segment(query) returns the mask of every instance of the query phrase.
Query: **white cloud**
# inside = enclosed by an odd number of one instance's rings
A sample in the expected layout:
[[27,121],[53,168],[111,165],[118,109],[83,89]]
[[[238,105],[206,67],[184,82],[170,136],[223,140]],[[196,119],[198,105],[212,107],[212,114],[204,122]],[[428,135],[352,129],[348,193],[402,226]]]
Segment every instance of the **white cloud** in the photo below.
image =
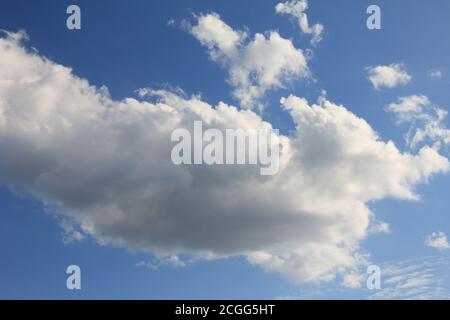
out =
[[78,224],[74,221],[70,220],[66,218],[63,218],[59,223],[60,226],[63,230],[63,241],[65,244],[69,244],[75,242],[80,242],[84,240],[85,239],[85,235],[82,230],[78,230]]
[[400,85],[404,85],[411,81],[411,77],[404,68],[402,64],[393,64],[385,66],[381,65],[367,68],[368,74],[368,79],[372,84],[374,88],[378,90],[382,88],[393,88]]
[[442,250],[449,249],[450,247],[446,234],[442,232],[433,232],[432,234],[426,237],[425,241],[425,245],[434,248]]
[[371,226],[368,231],[370,235],[371,234],[377,234],[381,233],[388,234],[390,233],[390,227],[388,223],[374,219],[373,218]]
[[241,255],[268,271],[278,272],[294,281],[312,281],[329,280],[361,263],[359,242],[366,237],[375,218],[366,203],[388,197],[413,200],[420,198],[414,191],[416,185],[429,180],[432,175],[449,171],[449,161],[434,149],[424,146],[416,154],[401,153],[391,141],[383,142],[368,123],[345,108],[322,98],[321,105],[311,105],[304,99],[292,96],[281,100],[282,108],[289,113],[296,125],[296,132],[291,136],[280,136],[282,146],[279,174],[268,177],[261,176],[257,166],[174,166],[170,160],[171,134],[174,129],[182,127],[191,130],[195,120],[202,120],[205,127],[255,129],[272,127],[257,114],[222,103],[213,107],[195,96],[190,98],[168,91],[142,90],[152,101],[145,101],[129,98],[120,101],[112,100],[105,89],[99,90],[72,74],[71,70],[25,50],[13,37],[0,39],[0,183],[16,190],[26,191],[42,201],[51,212],[75,221],[83,232],[95,238],[100,242],[150,252],[161,258],[184,254],[198,258],[212,258]]
[[211,59],[221,64],[227,68],[229,73],[228,83],[233,87],[233,95],[240,103],[242,108],[253,108],[258,105],[258,100],[269,90],[283,87],[285,83],[297,78],[304,78],[309,76],[309,71],[304,53],[301,49],[296,49],[291,40],[282,38],[275,30],[267,34],[256,33],[253,39],[249,40],[246,33],[242,31],[236,31],[222,21],[217,14],[213,13],[197,17],[197,24],[191,27],[190,31],[208,50]]
[[429,120],[425,121],[424,126],[418,129],[409,139],[411,141],[410,145],[414,146],[425,141],[430,141],[434,142],[435,146],[439,148],[444,145],[450,144],[450,131],[444,123],[448,113],[447,111],[441,108],[437,108],[433,110],[435,112]]
[[359,273],[354,272],[348,274],[344,276],[341,285],[348,288],[353,288],[353,289],[362,287],[363,283],[365,285],[366,275]]
[[324,28],[323,24],[317,23],[311,26],[309,25],[308,18],[306,12],[308,8],[308,0],[294,0],[292,1],[288,1],[277,4],[275,8],[276,12],[282,14],[286,14],[296,18],[298,22],[300,29],[303,33],[312,35],[311,44],[316,46],[322,39],[322,35]]
[[429,70],[428,73],[429,77],[433,79],[438,79],[442,78],[443,74],[441,70],[439,69],[431,69],[433,70]]
[[240,46],[247,36],[245,32],[233,30],[231,27],[221,20],[220,16],[215,13],[204,15],[197,17],[197,25],[193,26],[191,29],[192,34],[204,45],[208,47],[211,55],[214,60],[220,59],[222,55],[227,58],[232,58],[237,56],[238,47]]
[[387,111],[395,114],[398,125],[406,122],[412,122],[418,120],[425,120],[429,118],[428,114],[425,112],[425,108],[431,105],[431,103],[427,96],[420,95],[411,95],[413,96],[401,97],[399,98],[397,103],[392,103],[387,106]]
[[431,101],[426,96],[420,95],[414,95],[410,96],[399,98],[397,103],[392,103],[387,106],[386,110],[394,114],[396,118],[396,122],[400,125],[406,123],[410,125],[409,133],[406,136],[406,140],[409,146],[413,148],[420,144],[431,142],[435,148],[441,148],[442,146],[450,144],[450,132],[445,123],[448,112],[443,108],[433,105]]

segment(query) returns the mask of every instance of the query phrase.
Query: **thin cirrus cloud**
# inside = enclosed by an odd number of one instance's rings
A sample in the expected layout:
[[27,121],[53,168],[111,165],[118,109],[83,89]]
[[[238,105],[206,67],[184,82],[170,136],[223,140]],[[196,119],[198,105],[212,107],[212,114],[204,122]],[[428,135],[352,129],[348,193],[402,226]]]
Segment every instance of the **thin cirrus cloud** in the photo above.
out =
[[450,261],[450,256],[441,251],[438,255],[428,256],[405,260],[384,262],[379,265],[381,272],[381,288],[377,290],[369,290],[366,286],[369,274],[364,270],[357,272],[350,272],[344,276],[340,287],[334,282],[321,284],[320,290],[301,290],[298,294],[279,298],[286,299],[328,299],[333,296],[339,299],[357,299],[384,300],[388,299],[401,300],[420,300],[429,299],[433,300],[450,298],[448,288],[450,281],[450,273],[448,269],[448,265]]
[[[196,259],[209,259],[231,256],[246,256],[249,262],[271,272],[276,272],[295,282],[331,280],[367,262],[367,255],[359,247],[360,241],[370,235],[373,224],[380,223],[368,206],[370,202],[388,197],[415,201],[421,197],[414,192],[415,187],[436,174],[449,172],[450,162],[434,148],[424,146],[414,153],[401,152],[392,141],[384,142],[365,120],[356,116],[345,107],[323,99],[317,104],[311,104],[303,98],[292,95],[281,99],[281,107],[296,123],[296,131],[291,136],[280,136],[281,149],[279,173],[273,176],[260,176],[258,166],[176,166],[170,161],[171,133],[179,127],[192,131],[193,121],[202,121],[205,128],[267,129],[272,126],[253,111],[240,109],[222,102],[213,107],[197,97],[161,90],[143,89],[141,98],[111,99],[105,88],[97,89],[86,80],[73,75],[70,69],[26,49],[22,43],[25,33],[11,33],[0,40],[0,183],[14,190],[26,191],[44,203],[46,209],[64,219],[65,232],[79,240],[89,235],[100,243],[126,247],[151,253],[168,262],[179,254],[189,255]],[[233,36],[219,46],[215,33],[209,38],[197,28],[196,33],[227,57],[233,57],[237,38]],[[294,52],[289,43],[274,35],[257,37],[248,46],[264,44],[270,48],[280,42]],[[263,63],[268,55],[254,55],[256,65]],[[216,17],[210,16],[213,21],[224,27]]]
[[222,20],[218,14],[211,13],[205,15],[197,16],[195,25],[187,27],[189,31],[201,44],[207,48],[210,58],[225,67],[228,71],[228,82],[233,89],[232,94],[235,99],[239,101],[242,108],[251,109],[265,107],[258,101],[269,90],[281,88],[292,80],[300,78],[308,78],[310,73],[304,52],[300,49],[295,48],[291,40],[283,38],[277,31],[272,31],[267,34],[257,33],[250,39],[246,32],[233,29]]
[[382,289],[369,297],[369,299],[383,299],[424,300],[449,299],[450,295],[447,289],[450,278],[448,270],[449,257],[440,255],[436,256],[422,257],[417,259],[385,264],[381,268],[383,276],[382,279]]
[[404,68],[403,64],[392,64],[388,65],[384,65],[374,66],[366,68],[367,72],[367,77],[368,79],[376,90],[379,90],[383,88],[387,88],[390,89],[401,85],[405,85],[410,82],[412,78]]

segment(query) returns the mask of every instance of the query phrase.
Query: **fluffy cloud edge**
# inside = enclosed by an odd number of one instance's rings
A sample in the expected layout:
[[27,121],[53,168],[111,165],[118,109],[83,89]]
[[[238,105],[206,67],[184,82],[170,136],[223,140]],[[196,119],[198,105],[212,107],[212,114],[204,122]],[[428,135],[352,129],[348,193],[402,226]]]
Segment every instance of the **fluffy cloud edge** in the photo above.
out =
[[206,48],[211,59],[226,68],[228,72],[228,82],[232,89],[232,96],[239,102],[241,107],[247,109],[264,109],[265,105],[261,101],[267,92],[282,88],[287,84],[297,79],[309,79],[310,75],[306,57],[302,49],[296,48],[291,39],[283,38],[276,30],[264,33],[255,33],[251,39],[248,33],[240,30],[235,30],[225,23],[218,14],[214,12],[196,16],[195,25],[189,25],[185,28]]
[[374,66],[366,68],[367,74],[367,78],[371,83],[374,89],[379,90],[383,88],[391,89],[395,87],[408,84],[412,78],[405,69],[404,64],[394,63],[389,65],[382,65]]

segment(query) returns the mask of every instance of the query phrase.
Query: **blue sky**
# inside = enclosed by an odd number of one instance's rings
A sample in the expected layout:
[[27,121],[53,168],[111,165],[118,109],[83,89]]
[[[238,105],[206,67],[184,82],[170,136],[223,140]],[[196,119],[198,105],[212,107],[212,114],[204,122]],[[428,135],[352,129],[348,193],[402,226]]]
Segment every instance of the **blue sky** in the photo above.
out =
[[[139,99],[136,89],[147,87],[158,88],[179,87],[188,95],[201,94],[202,100],[215,107],[220,101],[239,106],[227,81],[228,70],[208,56],[208,49],[186,29],[185,20],[195,26],[197,17],[214,12],[234,30],[247,30],[250,40],[255,33],[276,30],[297,48],[314,50],[313,57],[307,62],[312,78],[287,81],[285,87],[268,90],[259,100],[267,106],[259,115],[287,136],[296,129],[288,113],[280,108],[280,98],[292,94],[314,103],[325,89],[327,99],[338,105],[343,105],[352,113],[368,122],[384,141],[392,140],[401,152],[417,153],[418,149],[409,149],[404,137],[409,124],[396,125],[394,114],[385,111],[385,105],[398,102],[398,98],[419,95],[427,96],[433,105],[447,111],[450,107],[450,42],[444,38],[450,26],[447,14],[450,9],[450,3],[444,0],[422,1],[342,1],[310,0],[307,13],[310,24],[321,23],[325,28],[318,46],[310,47],[310,35],[301,32],[295,19],[275,12],[278,1],[167,1],[157,3],[146,1],[77,1],[82,13],[82,30],[70,31],[65,26],[69,1],[16,1],[2,0],[0,14],[0,29],[14,32],[25,30],[30,40],[24,44],[57,64],[72,68],[74,75],[87,80],[96,87],[107,86],[113,100],[119,101],[127,97]],[[387,196],[379,200],[372,199],[366,203],[378,220],[388,223],[390,232],[369,235],[358,242],[361,250],[370,254],[370,261],[386,271],[383,281],[399,275],[424,279],[423,285],[396,286],[394,280],[383,284],[383,291],[343,287],[340,276],[331,281],[293,282],[278,272],[270,272],[248,262],[245,256],[231,254],[228,258],[214,260],[200,259],[181,267],[163,263],[157,270],[141,266],[143,262],[156,261],[152,254],[109,244],[100,244],[92,234],[79,242],[64,243],[60,215],[51,214],[38,197],[32,196],[28,189],[11,184],[0,174],[0,265],[0,298],[62,299],[198,299],[343,298],[448,298],[450,293],[449,250],[427,246],[425,239],[434,232],[450,234],[449,199],[450,176],[439,173],[412,187],[421,198],[417,201],[408,201]],[[404,85],[376,90],[368,79],[368,67],[400,64],[412,79]],[[65,268],[71,264],[80,265],[82,272],[82,290],[67,291]],[[382,14],[382,29],[370,31],[366,26],[366,8],[371,4],[379,4]],[[445,143],[439,151],[443,157],[450,157]],[[429,70],[441,70],[441,77],[430,77]],[[179,256],[189,262],[190,257],[187,251]],[[414,292],[405,292],[407,288],[418,289]]]

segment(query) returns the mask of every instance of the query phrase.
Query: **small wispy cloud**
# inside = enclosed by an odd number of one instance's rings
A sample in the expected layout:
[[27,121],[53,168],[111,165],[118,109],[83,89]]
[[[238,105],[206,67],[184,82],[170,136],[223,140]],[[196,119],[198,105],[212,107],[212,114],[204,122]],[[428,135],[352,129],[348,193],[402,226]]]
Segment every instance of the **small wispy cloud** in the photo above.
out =
[[448,270],[449,257],[445,256],[435,256],[431,257],[425,257],[418,259],[388,264],[382,267],[383,281],[383,288],[379,291],[369,297],[369,299],[384,299],[413,300],[421,300],[430,299],[434,300],[443,299],[449,299],[450,295],[448,289]]
[[447,238],[446,234],[442,232],[433,232],[432,234],[426,237],[425,241],[425,245],[429,247],[435,248],[441,250],[445,250],[450,248],[450,245]]
[[275,11],[280,14],[286,14],[294,17],[297,21],[301,31],[312,36],[311,40],[311,44],[314,46],[318,44],[322,39],[322,35],[324,28],[323,24],[317,23],[310,26],[306,12],[308,8],[308,0],[294,0],[276,4]]
[[59,226],[62,228],[63,232],[62,241],[63,239],[64,244],[68,244],[76,242],[80,242],[84,240],[86,236],[83,231],[79,228],[78,224],[73,221],[69,219],[64,218],[59,221]]
[[150,269],[151,270],[156,271],[162,267],[167,267],[169,266],[179,268],[185,267],[192,262],[188,261],[184,261],[179,257],[176,255],[170,255],[170,256],[152,260],[154,261],[139,261],[136,265],[137,267],[141,267]]
[[386,105],[386,111],[394,114],[397,125],[409,124],[410,128],[406,136],[406,141],[409,147],[414,148],[418,145],[427,142],[431,142],[434,148],[439,148],[450,143],[450,129],[448,129],[445,122],[448,112],[443,108],[432,103],[429,98],[423,95],[413,95],[405,97],[400,97],[397,102]]
[[443,74],[442,70],[438,69],[430,69],[432,70],[428,70],[428,72],[427,72],[429,77],[433,79],[438,79],[442,78]]

